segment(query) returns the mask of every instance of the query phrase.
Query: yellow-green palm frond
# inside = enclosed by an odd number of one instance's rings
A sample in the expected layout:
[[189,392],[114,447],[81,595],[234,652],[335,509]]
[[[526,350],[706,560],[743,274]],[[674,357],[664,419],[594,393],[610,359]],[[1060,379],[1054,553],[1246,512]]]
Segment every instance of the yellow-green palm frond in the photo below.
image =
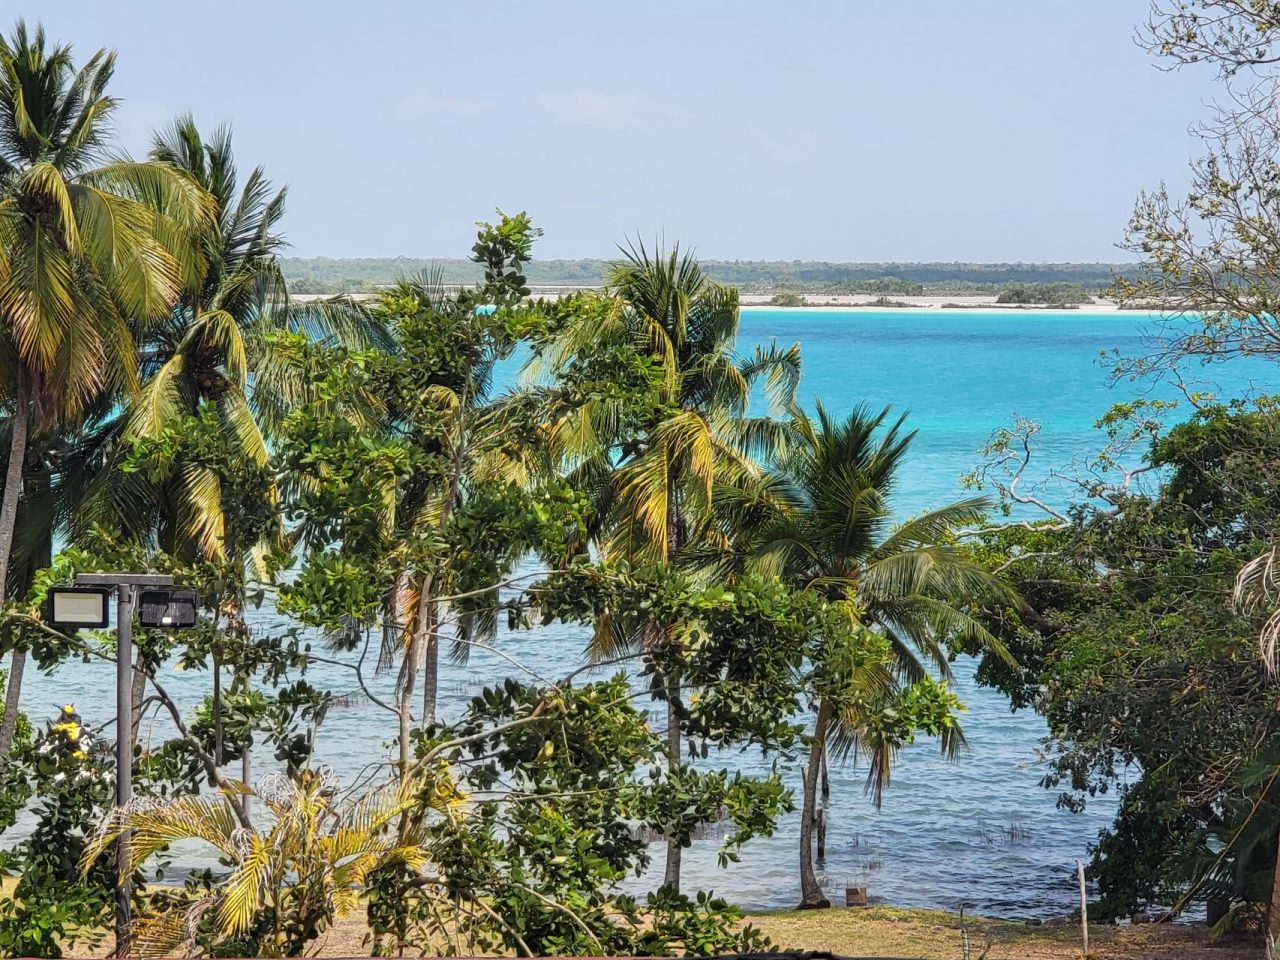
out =
[[182,497],[179,509],[179,519],[184,537],[197,544],[205,557],[218,558],[223,556],[226,519],[222,507],[222,488],[220,479],[215,471],[193,462],[184,462],[179,465],[177,481]]
[[[220,399],[219,406],[220,414],[236,438],[238,446],[246,459],[265,467],[270,461],[270,454],[265,437],[242,392],[238,390],[229,390]],[[270,495],[274,500],[275,494],[273,489]]]
[[[20,355],[40,373],[52,369],[67,332],[76,321],[73,287],[75,282],[72,259],[47,227],[39,223],[24,223],[19,228],[21,240],[6,251],[4,276],[0,277],[0,313],[6,316]],[[85,371],[84,379],[97,379],[97,371]]]
[[637,527],[654,546],[659,556],[665,559],[670,551],[670,523],[672,515],[672,450],[669,444],[659,443],[618,470],[617,483],[625,515],[620,520],[621,533],[628,533],[628,527]]
[[111,810],[86,847],[81,863],[82,870],[87,870],[126,831],[130,832],[128,867],[132,872],[148,859],[174,842],[185,839],[198,839],[212,846],[222,855],[232,857],[238,855],[237,835],[240,825],[233,812],[223,797],[184,796],[160,803],[137,799],[131,806]]
[[161,958],[172,957],[179,954],[192,955],[199,919],[204,914],[217,907],[218,899],[212,896],[207,896],[178,908],[169,909],[155,915],[138,917],[131,921],[124,956],[144,958]]
[[15,194],[22,197],[27,204],[40,206],[42,213],[41,221],[55,228],[62,246],[72,258],[80,253],[81,237],[76,215],[66,181],[62,172],[51,162],[41,160],[33,163],[16,178],[11,188]]
[[226,377],[241,390],[246,389],[249,365],[245,342],[238,321],[225,310],[213,310],[202,314],[188,330],[178,351],[196,355],[213,352],[220,357]]
[[273,868],[273,854],[277,854],[260,834],[243,830],[238,835],[239,847],[235,868],[221,889],[217,911],[218,922],[224,934],[233,937],[249,930],[260,908],[263,891]]

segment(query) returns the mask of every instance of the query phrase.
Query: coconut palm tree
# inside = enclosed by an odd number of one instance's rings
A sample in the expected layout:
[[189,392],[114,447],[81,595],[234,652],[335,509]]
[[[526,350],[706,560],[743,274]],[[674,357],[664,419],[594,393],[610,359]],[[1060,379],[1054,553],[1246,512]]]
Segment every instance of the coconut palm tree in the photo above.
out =
[[[186,285],[163,321],[154,326],[140,346],[141,388],[122,413],[123,438],[154,436],[179,417],[193,415],[205,404],[215,410],[228,435],[236,438],[246,463],[268,464],[268,440],[286,412],[300,400],[306,389],[293,366],[281,361],[280,335],[295,333],[356,348],[389,343],[377,319],[347,299],[301,305],[290,302],[278,258],[285,241],[278,229],[285,210],[286,189],[276,190],[259,166],[240,184],[229,129],[220,127],[206,140],[189,114],[155,136],[151,159],[190,181],[212,199],[213,215],[195,239],[203,255],[203,269]],[[163,481],[140,473],[107,472],[81,515],[81,527],[104,521],[138,539],[153,539],[172,554],[225,559],[227,527],[217,479],[209,468],[183,462]],[[241,544],[246,552],[257,544]]]
[[[983,646],[1007,656],[1001,643],[962,609],[969,601],[995,596],[1010,598],[1008,588],[950,543],[953,532],[981,520],[987,504],[982,498],[962,499],[897,524],[893,504],[903,464],[916,431],[904,431],[904,417],[890,422],[888,408],[876,414],[862,407],[840,420],[818,405],[816,421],[799,414],[793,424],[797,440],[775,457],[759,482],[730,496],[727,514],[737,514],[744,568],[783,577],[797,589],[811,590],[844,607],[860,629],[883,633],[893,648],[896,677],[849,669],[837,643],[814,663],[816,720],[804,782],[800,861],[803,906],[827,906],[813,871],[811,832],[815,814],[818,774],[830,753],[840,758],[852,752],[866,756],[870,767],[868,785],[877,803],[888,784],[897,741],[885,735],[877,712],[892,701],[898,681],[913,682],[926,676],[926,661],[944,676],[950,676],[946,644],[956,642]],[[952,756],[964,743],[958,727],[943,733],[943,750]]]
[[[5,483],[0,508],[0,591],[6,599],[12,592],[10,564],[30,438],[55,434],[103,396],[134,396],[139,385],[134,346],[201,269],[202,254],[189,240],[208,217],[206,197],[196,184],[163,164],[134,162],[108,154],[109,119],[116,102],[105,92],[114,68],[114,54],[102,50],[76,69],[68,45],[50,45],[41,27],[32,32],[20,20],[10,38],[0,38],[0,367],[7,371],[4,404],[11,411]],[[0,760],[7,756],[13,733],[25,655],[21,648],[14,650],[0,736]]]
[[[166,316],[139,343],[140,390],[122,407],[115,430],[120,441],[75,514],[75,534],[85,538],[98,523],[181,557],[225,562],[224,596],[209,598],[232,632],[243,632],[245,572],[257,550],[283,545],[284,529],[279,523],[267,537],[247,534],[229,513],[223,483],[213,466],[180,457],[163,473],[121,470],[133,440],[157,436],[180,418],[210,410],[239,451],[238,461],[267,470],[269,438],[289,409],[301,400],[307,390],[295,367],[281,360],[280,335],[296,334],[358,348],[387,342],[378,320],[346,298],[301,306],[290,302],[278,256],[285,243],[279,227],[285,211],[286,189],[276,190],[260,166],[252,170],[241,185],[229,129],[220,126],[206,139],[188,114],[154,136],[151,160],[197,187],[211,199],[212,215],[193,236],[202,257],[202,269],[186,283]],[[212,651],[216,740],[222,743],[222,646],[216,643]],[[145,675],[141,670],[135,676],[134,704],[143,700]],[[236,676],[234,686],[248,681]]]
[[[736,291],[708,280],[695,258],[674,247],[666,254],[640,245],[628,248],[609,276],[602,309],[584,311],[539,358],[535,373],[557,377],[585,356],[612,351],[630,351],[652,366],[655,387],[645,415],[626,409],[627,400],[604,393],[563,412],[546,427],[554,459],[568,472],[574,486],[588,491],[594,506],[589,534],[605,560],[702,567],[706,554],[729,546],[716,524],[712,506],[716,489],[759,471],[753,456],[783,436],[782,424],[773,418],[748,414],[753,390],[762,383],[775,410],[791,410],[800,373],[798,345],[786,350],[772,345],[743,358],[734,353],[740,316]],[[664,677],[668,707],[668,763],[678,767],[682,754],[679,715],[680,677]],[[616,636],[606,620],[597,626],[596,655],[608,655],[622,647],[662,641],[665,629],[651,626],[645,636]],[[672,839],[667,846],[665,884],[678,890],[682,847]]]

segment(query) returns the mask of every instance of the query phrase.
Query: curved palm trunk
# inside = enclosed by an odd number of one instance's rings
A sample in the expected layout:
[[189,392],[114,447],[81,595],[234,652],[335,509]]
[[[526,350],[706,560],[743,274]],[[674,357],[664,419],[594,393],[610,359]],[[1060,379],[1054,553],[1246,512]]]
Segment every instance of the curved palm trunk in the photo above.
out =
[[[23,467],[26,455],[29,424],[29,396],[27,380],[23,367],[20,362],[18,366],[16,405],[12,421],[9,454],[0,509],[0,607],[8,600],[8,576],[21,491]],[[25,649],[15,648],[12,656],[7,685],[3,718],[0,722],[0,765],[6,762],[10,754],[15,733],[26,654]]]
[[[680,767],[682,760],[682,741],[678,708],[680,697],[680,675],[673,672],[666,680],[667,700],[667,750],[668,770],[674,772]],[[679,840],[673,836],[668,836],[663,884],[675,892],[679,892],[683,848]],[[679,508],[675,507],[667,516],[667,542],[664,560],[668,565],[680,546],[682,528],[679,519]],[[674,477],[668,475],[668,486],[674,489]],[[657,642],[662,642],[663,637],[659,637]]]
[[820,701],[808,764],[805,770],[800,832],[800,875],[802,897],[798,909],[817,909],[830,907],[830,902],[825,896],[817,880],[814,868],[812,840],[819,775],[825,752],[825,743],[830,717],[830,706],[825,699]]

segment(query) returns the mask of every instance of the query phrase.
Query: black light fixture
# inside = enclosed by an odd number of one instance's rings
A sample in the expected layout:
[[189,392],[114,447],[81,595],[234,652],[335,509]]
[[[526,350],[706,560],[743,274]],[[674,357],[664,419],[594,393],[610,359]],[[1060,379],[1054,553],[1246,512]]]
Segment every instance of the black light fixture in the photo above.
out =
[[76,587],[51,587],[48,593],[46,618],[51,625],[63,629],[103,629],[109,625],[109,599],[114,590],[108,587]]
[[140,592],[138,604],[138,614],[139,624],[144,627],[171,629],[195,627],[197,623],[198,595],[195,590],[186,588],[174,588],[172,589],[144,590]]

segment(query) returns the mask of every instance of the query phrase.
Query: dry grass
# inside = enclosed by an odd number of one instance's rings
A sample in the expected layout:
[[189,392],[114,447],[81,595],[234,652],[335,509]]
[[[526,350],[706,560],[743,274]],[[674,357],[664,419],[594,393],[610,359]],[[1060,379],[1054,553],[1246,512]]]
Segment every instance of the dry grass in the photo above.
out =
[[[873,907],[756,914],[747,918],[782,949],[825,951],[852,957],[897,958],[904,960],[962,960],[961,918],[954,914],[937,911]],[[1203,926],[1167,924],[1124,928],[1096,927],[1091,930],[1091,958],[1110,960],[1261,960],[1265,951],[1257,939],[1226,938],[1210,942]],[[978,960],[989,937],[992,945],[987,960],[1078,960],[1081,956],[1080,930],[1077,925],[1039,926],[980,918],[966,918],[973,960]],[[355,918],[338,925],[323,941],[321,957],[356,957],[368,954],[363,923]]]
[[[962,960],[961,920],[956,914],[926,910],[872,907],[755,914],[747,918],[781,949],[827,951],[844,956],[898,960]],[[1098,960],[1262,960],[1265,953],[1258,938],[1233,937],[1210,941],[1203,925],[1165,924],[1122,928],[1108,926],[1091,928],[1091,958]],[[1081,960],[1080,932],[1078,925],[1030,926],[1022,923],[967,917],[965,921],[971,945],[971,960],[978,960],[989,939],[992,944],[986,960]],[[338,924],[318,943],[320,958],[363,957],[369,954],[363,917],[356,916]],[[111,951],[110,941],[92,955],[105,958]],[[76,950],[74,956],[89,957],[88,951]]]
[[[960,960],[963,951],[960,918],[954,914],[936,911],[875,907],[753,915],[750,920],[783,949],[824,950],[848,956],[908,958],[912,960]],[[1091,928],[1091,957],[1140,960],[1258,960],[1264,955],[1260,942],[1220,940],[1209,944],[1204,928],[1185,924],[1118,928],[1112,926]],[[966,918],[973,960],[977,960],[990,937],[988,960],[1074,960],[1082,955],[1079,926],[1037,926],[980,918]]]

